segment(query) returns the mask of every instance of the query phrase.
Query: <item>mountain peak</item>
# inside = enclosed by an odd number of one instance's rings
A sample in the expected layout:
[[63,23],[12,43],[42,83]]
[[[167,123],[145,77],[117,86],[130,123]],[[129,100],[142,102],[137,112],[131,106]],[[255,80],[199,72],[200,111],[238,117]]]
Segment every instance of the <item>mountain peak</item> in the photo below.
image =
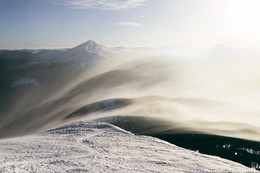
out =
[[76,47],[93,47],[97,46],[97,43],[91,40],[90,40],[86,41],[86,42],[81,44],[78,46]]
[[91,45],[96,45],[97,43],[92,40],[89,40],[84,43],[82,44]]
[[88,41],[84,43],[79,45],[80,46],[74,47],[77,49],[83,49],[87,51],[96,52],[98,52],[103,51],[107,49],[105,46],[100,45],[95,42],[91,40],[88,40]]

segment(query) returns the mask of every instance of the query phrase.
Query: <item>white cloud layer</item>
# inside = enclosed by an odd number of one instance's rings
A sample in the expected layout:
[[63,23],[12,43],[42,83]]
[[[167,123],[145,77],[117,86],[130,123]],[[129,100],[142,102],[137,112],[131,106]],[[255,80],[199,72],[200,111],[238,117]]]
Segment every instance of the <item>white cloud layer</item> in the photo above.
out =
[[119,25],[127,26],[134,27],[144,27],[144,25],[140,23],[132,22],[118,22]]
[[92,8],[97,9],[115,10],[119,10],[126,9],[135,8],[143,5],[146,0],[63,0],[59,1],[55,0],[54,2],[57,4],[66,6],[77,9],[88,9]]

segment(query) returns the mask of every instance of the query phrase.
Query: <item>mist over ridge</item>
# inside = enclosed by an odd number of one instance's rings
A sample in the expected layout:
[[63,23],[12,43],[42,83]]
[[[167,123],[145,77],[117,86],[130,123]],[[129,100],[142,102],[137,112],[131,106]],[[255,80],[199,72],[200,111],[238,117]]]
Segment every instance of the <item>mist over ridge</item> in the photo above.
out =
[[258,69],[260,52],[253,48],[224,46],[176,46],[145,48],[129,48],[123,47],[109,48],[92,41],[88,41],[71,49],[55,50],[5,50],[0,52],[0,138],[24,135],[42,131],[66,123],[80,119],[94,120],[100,118],[122,115],[150,117],[157,117],[168,120],[172,123],[173,128],[181,124],[184,130],[197,131],[203,133],[228,136],[259,141],[260,120],[259,115],[260,111],[258,105],[260,97],[260,93],[258,89],[260,85],[260,73]]

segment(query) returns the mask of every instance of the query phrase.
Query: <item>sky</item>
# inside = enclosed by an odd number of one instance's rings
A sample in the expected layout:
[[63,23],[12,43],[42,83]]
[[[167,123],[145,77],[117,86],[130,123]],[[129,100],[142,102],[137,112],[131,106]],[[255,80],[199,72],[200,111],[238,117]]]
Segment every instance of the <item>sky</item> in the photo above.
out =
[[0,49],[45,48],[54,48],[73,47],[89,40],[93,40],[101,44],[112,47],[117,46],[126,46],[130,47],[151,46],[194,44],[229,44],[260,45],[260,1],[258,0],[0,0]]

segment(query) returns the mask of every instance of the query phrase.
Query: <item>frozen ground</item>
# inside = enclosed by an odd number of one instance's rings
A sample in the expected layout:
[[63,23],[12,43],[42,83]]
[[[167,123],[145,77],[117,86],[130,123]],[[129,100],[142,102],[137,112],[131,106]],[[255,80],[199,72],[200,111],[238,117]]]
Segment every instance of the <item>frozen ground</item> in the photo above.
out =
[[255,172],[253,170],[237,163],[214,156],[210,156],[187,150],[155,138],[146,136],[137,136],[107,123],[85,122],[76,122],[44,133],[23,137],[0,140],[0,173],[5,172],[96,172],[185,172]]

